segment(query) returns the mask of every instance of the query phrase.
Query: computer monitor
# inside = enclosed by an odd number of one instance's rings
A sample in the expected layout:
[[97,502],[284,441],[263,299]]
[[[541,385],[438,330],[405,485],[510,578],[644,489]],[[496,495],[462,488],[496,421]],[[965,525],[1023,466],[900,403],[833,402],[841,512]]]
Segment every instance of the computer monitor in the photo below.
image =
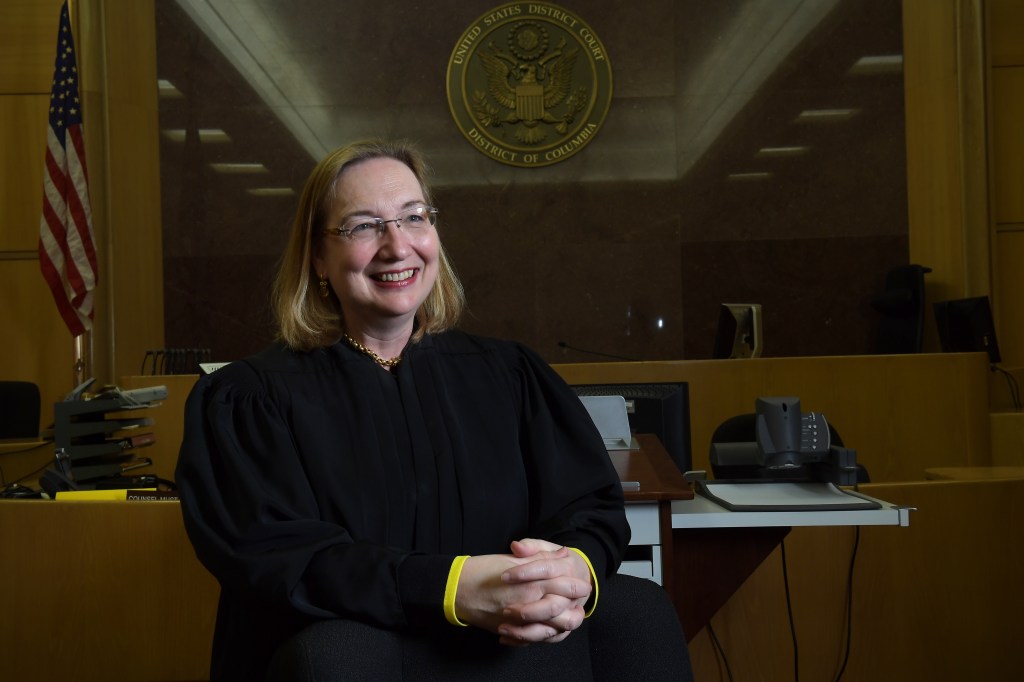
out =
[[720,306],[714,349],[712,357],[716,359],[733,358],[753,358],[760,357],[762,350],[761,304],[731,304],[725,303]]
[[656,435],[680,471],[684,473],[692,468],[689,397],[688,384],[684,382],[647,382],[641,383],[607,384],[587,384],[571,386],[578,396],[621,396],[625,399],[630,429],[633,434],[648,433]]
[[998,364],[1001,360],[990,304],[988,296],[983,296],[937,302],[933,305],[942,351],[947,352],[987,352],[992,364]]

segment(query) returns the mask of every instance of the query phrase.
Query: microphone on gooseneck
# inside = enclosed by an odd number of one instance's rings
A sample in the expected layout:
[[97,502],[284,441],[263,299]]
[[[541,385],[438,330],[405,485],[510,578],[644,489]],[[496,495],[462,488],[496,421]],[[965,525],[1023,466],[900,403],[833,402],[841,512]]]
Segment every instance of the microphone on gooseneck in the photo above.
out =
[[564,341],[558,341],[558,346],[562,348],[580,353],[592,355],[626,361],[636,361],[635,359],[617,355],[597,351],[589,350],[573,346]]

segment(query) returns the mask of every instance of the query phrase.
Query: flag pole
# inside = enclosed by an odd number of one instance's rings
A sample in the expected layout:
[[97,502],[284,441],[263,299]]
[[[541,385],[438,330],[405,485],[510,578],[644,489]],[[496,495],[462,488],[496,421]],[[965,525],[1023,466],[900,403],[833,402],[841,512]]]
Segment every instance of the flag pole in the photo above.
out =
[[[92,363],[92,355],[91,330],[86,330],[85,332],[73,338],[73,386],[76,387],[82,384],[88,377],[91,371]],[[73,36],[79,27],[75,23],[75,0],[67,0],[68,8],[68,17]]]
[[91,378],[93,351],[91,331],[87,331],[73,339],[73,345],[74,360],[73,367],[73,380],[76,387],[83,383],[86,379]]

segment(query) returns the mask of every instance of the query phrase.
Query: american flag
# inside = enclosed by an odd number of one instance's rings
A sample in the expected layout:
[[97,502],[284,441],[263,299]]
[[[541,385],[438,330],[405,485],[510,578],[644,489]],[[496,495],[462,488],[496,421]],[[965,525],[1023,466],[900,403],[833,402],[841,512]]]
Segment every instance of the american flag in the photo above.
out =
[[88,191],[82,112],[79,96],[78,75],[67,0],[61,10],[49,116],[48,143],[45,161],[43,206],[40,227],[39,254],[42,273],[52,292],[59,311],[74,338],[93,327],[93,293],[98,279],[95,248],[93,243],[91,213]]

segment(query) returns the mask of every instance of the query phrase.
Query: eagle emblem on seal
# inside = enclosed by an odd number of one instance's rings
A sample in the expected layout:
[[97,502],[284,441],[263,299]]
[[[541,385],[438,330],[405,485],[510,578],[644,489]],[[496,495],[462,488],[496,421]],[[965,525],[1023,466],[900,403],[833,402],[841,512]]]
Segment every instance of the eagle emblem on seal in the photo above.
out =
[[577,47],[567,49],[564,38],[550,51],[548,31],[537,22],[525,21],[513,25],[507,35],[507,49],[501,49],[493,40],[476,54],[486,74],[487,91],[475,90],[471,109],[478,124],[485,127],[515,126],[514,135],[523,144],[537,144],[546,139],[547,133],[543,124],[554,125],[557,132],[564,135],[588,100],[588,88],[581,86],[572,91],[572,74],[579,52]]

